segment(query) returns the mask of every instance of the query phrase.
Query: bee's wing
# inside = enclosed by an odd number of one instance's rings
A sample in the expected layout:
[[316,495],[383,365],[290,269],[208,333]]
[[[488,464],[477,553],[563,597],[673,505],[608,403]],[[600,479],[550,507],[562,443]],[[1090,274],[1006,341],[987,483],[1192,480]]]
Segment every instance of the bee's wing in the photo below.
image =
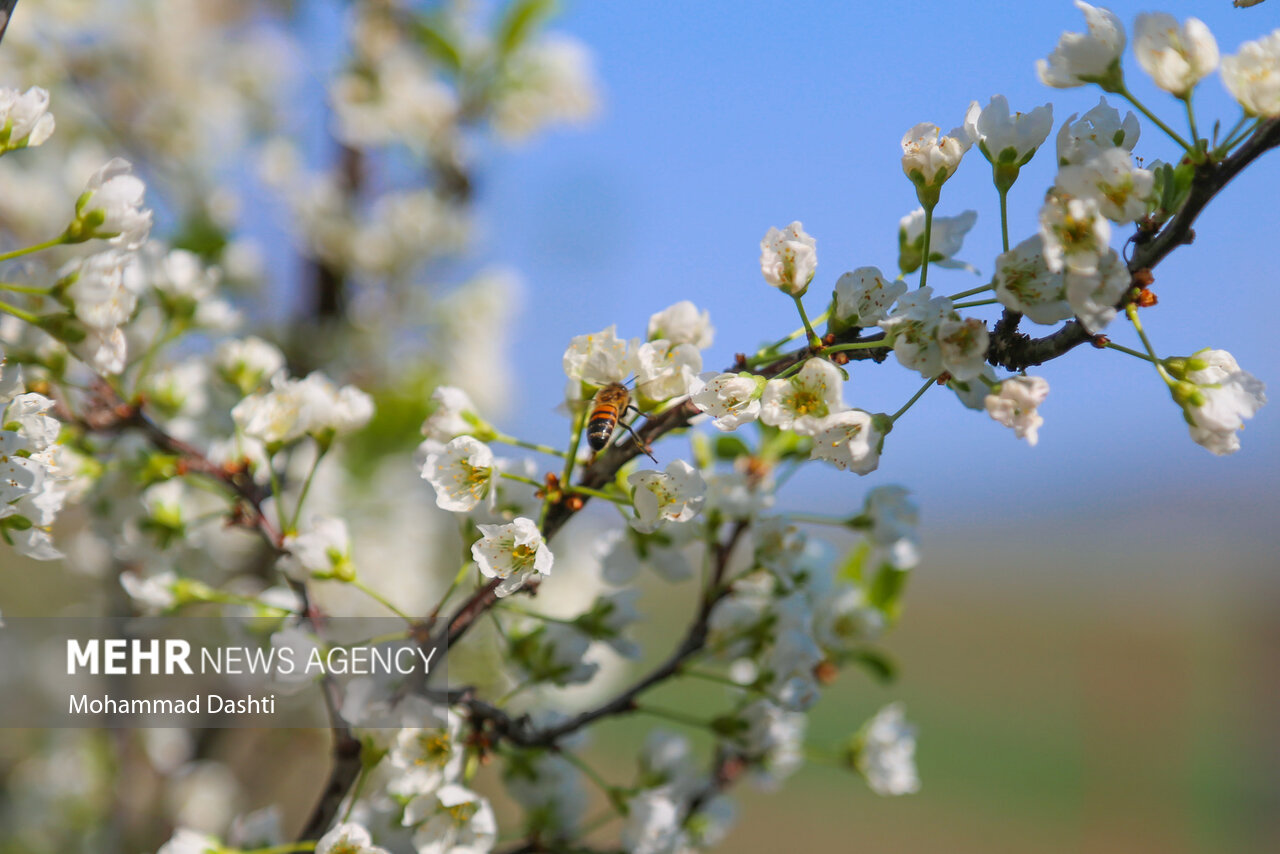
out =
[[0,0],[0,40],[2,40],[10,19],[12,12],[18,1],[19,0]]

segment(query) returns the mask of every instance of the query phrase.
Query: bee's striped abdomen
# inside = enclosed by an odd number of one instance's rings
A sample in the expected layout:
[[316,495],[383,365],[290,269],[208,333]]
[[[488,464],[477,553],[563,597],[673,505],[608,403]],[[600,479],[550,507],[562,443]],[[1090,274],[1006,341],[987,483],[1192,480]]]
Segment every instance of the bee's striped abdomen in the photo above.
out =
[[611,403],[603,403],[596,406],[590,414],[587,432],[588,443],[593,450],[598,451],[604,448],[608,442],[616,426],[619,416],[618,408]]

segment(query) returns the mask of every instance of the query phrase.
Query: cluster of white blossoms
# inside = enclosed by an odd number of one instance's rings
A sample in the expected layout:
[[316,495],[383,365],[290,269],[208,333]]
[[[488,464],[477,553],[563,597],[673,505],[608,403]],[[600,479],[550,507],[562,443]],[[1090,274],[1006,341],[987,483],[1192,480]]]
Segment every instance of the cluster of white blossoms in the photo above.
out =
[[1162,365],[1171,377],[1170,388],[1175,401],[1181,406],[1193,440],[1216,455],[1232,454],[1240,448],[1237,432],[1244,428],[1243,419],[1252,417],[1266,402],[1265,387],[1256,377],[1240,368],[1233,356],[1226,351],[1206,348],[1187,357],[1166,359]]
[[9,151],[21,148],[39,146],[51,136],[55,127],[55,118],[48,110],[50,100],[49,91],[39,87],[32,87],[23,92],[4,86],[0,91],[0,151]]
[[332,441],[333,437],[355,431],[367,424],[373,414],[373,402],[368,394],[351,385],[338,387],[322,373],[314,372],[302,379],[290,378],[283,371],[272,376],[269,388],[248,395],[232,409],[231,414],[240,432],[246,437],[260,442],[269,449],[275,449],[308,436],[324,443]]
[[[1280,29],[1259,40],[1244,43],[1236,54],[1220,58],[1217,42],[1207,26],[1197,18],[1188,18],[1181,26],[1173,16],[1165,13],[1140,14],[1135,21],[1134,47],[1137,60],[1158,87],[1180,98],[1188,99],[1195,86],[1220,66],[1223,83],[1249,116],[1272,117],[1280,114]],[[1064,89],[1094,82],[1108,91],[1119,92],[1124,89],[1120,62],[1127,40],[1122,22],[1111,11],[1077,0],[1075,4],[1085,15],[1088,33],[1064,33],[1050,57],[1037,63],[1040,79],[1047,85]]]
[[518,475],[516,461],[497,457],[485,441],[499,437],[494,428],[481,418],[466,391],[450,386],[439,386],[431,396],[435,409],[421,427],[425,438],[419,448],[420,474],[435,490],[437,506],[470,521],[481,536],[471,544],[471,554],[481,574],[496,581],[495,593],[502,598],[521,588],[526,582],[551,574],[554,557],[533,519],[511,512],[522,504],[511,496],[512,490],[505,490],[507,498],[500,498],[504,486],[519,486],[502,478],[506,475],[528,481],[527,475]]
[[611,384],[622,383],[634,374],[637,403],[643,411],[688,394],[702,369],[702,352],[714,342],[714,331],[706,311],[701,311],[690,301],[681,301],[650,317],[646,338],[619,339],[614,325],[597,333],[575,336],[564,353],[563,365],[570,382],[569,396],[572,400]]
[[48,414],[55,402],[42,395],[24,391],[21,368],[6,364],[0,352],[0,539],[20,553],[38,560],[50,560],[63,557],[53,544],[49,529],[68,499],[83,492],[86,480],[78,473],[82,458],[58,441],[62,423]]
[[[50,244],[72,244],[100,238],[112,247],[66,264],[51,292],[70,312],[74,321],[49,327],[96,371],[109,376],[124,371],[128,345],[123,328],[135,314],[139,293],[136,280],[125,273],[150,233],[153,212],[144,206],[145,183],[133,174],[129,162],[116,157],[91,176],[75,205],[74,215],[63,234]],[[14,90],[0,90],[0,107],[8,106],[7,128],[26,136],[12,136],[0,153],[43,142],[54,129],[53,115],[47,113],[48,93],[35,89],[20,97]]]

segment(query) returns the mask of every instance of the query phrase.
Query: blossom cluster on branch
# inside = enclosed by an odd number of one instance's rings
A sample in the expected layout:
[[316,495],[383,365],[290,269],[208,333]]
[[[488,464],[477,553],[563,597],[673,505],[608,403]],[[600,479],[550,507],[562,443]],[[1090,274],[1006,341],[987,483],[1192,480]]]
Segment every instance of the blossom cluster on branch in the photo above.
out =
[[[710,313],[690,300],[562,342],[568,439],[558,445],[509,434],[446,352],[397,377],[391,353],[377,353],[374,374],[322,345],[247,334],[224,281],[225,255],[157,241],[148,185],[122,158],[109,159],[63,207],[56,234],[0,255],[61,260],[16,271],[0,284],[0,548],[48,561],[102,542],[133,608],[151,614],[223,609],[260,616],[274,647],[328,649],[322,617],[359,603],[403,621],[403,637],[450,654],[450,686],[420,674],[395,685],[356,680],[343,693],[323,678],[334,757],[303,828],[289,834],[270,810],[202,823],[180,811],[161,854],[451,852],[601,850],[679,854],[714,847],[731,831],[734,786],[745,779],[771,789],[818,756],[858,774],[881,796],[916,792],[915,729],[895,702],[829,745],[806,740],[808,714],[845,669],[886,680],[894,669],[881,645],[901,616],[906,583],[920,561],[917,508],[903,486],[877,485],[849,513],[811,514],[780,507],[778,488],[813,460],[865,476],[893,458],[893,427],[934,387],[1036,445],[1049,384],[1025,371],[1087,342],[1141,361],[1164,382],[1194,441],[1217,455],[1237,451],[1239,430],[1266,402],[1264,385],[1223,349],[1162,357],[1144,324],[1156,266],[1187,238],[1197,215],[1223,186],[1280,141],[1280,30],[1224,58],[1203,22],[1139,15],[1133,40],[1138,65],[1186,108],[1186,137],[1138,101],[1124,83],[1125,28],[1110,11],[1078,1],[1089,32],[1065,34],[1037,72],[1048,87],[1094,86],[1127,102],[1180,149],[1176,162],[1145,161],[1136,153],[1142,120],[1106,100],[1062,122],[1054,140],[1056,174],[1024,239],[1010,242],[1007,196],[1053,132],[1053,105],[1014,112],[1003,95],[971,104],[954,130],[920,122],[901,137],[902,168],[920,206],[899,219],[897,275],[868,265],[820,278],[817,240],[797,221],[767,230],[758,246],[763,296],[796,311],[796,328],[712,371],[703,358],[717,340]],[[316,287],[313,321],[340,323],[369,299],[384,309],[413,301],[412,280],[429,259],[462,243],[470,173],[462,129],[481,125],[508,140],[587,115],[595,104],[582,47],[540,30],[551,3],[517,0],[483,27],[453,5],[428,15],[377,2],[354,4],[352,55],[329,89],[341,168],[317,178],[279,138],[267,141],[263,169],[289,202]],[[953,177],[976,148],[992,170],[1003,248],[988,282],[949,294],[939,289],[937,269],[977,272],[959,256],[978,212],[934,216]],[[378,528],[339,464],[362,460],[362,444],[386,438],[388,478],[407,494],[425,480],[435,501]],[[4,166],[56,138],[47,91],[0,89]],[[593,725],[626,714],[655,720],[628,776],[606,777],[587,758]],[[648,655],[637,640],[642,590],[652,583],[682,593],[693,613],[672,646]],[[381,584],[369,530],[405,535],[431,526],[431,562],[408,583]],[[361,176],[375,147],[403,146],[432,177],[418,189],[367,195]],[[1195,89],[1217,68],[1243,114],[1226,135],[1201,136],[1192,103]],[[915,377],[895,412],[875,411],[849,379],[892,358]],[[715,685],[720,699],[695,711],[653,700],[655,688],[685,681]],[[367,329],[336,332],[363,351],[384,342]],[[501,789],[520,809],[495,811],[490,795]],[[1126,320],[1140,347],[1109,339]],[[1038,338],[1021,330],[1023,322],[1055,328]],[[571,574],[576,597],[555,582]]]

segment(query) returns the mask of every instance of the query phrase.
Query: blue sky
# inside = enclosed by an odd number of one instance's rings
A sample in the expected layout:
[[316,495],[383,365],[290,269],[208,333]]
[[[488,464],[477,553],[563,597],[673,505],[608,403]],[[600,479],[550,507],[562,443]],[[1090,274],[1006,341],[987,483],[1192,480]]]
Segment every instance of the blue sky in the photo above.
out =
[[[591,45],[605,90],[604,115],[586,130],[558,132],[499,160],[481,188],[485,255],[514,266],[524,274],[528,293],[514,344],[524,369],[511,423],[554,442],[565,427],[551,409],[562,389],[561,354],[571,336],[617,323],[621,335],[641,335],[649,314],[683,298],[709,309],[718,332],[706,366],[713,368],[797,325],[790,303],[763,283],[758,269],[758,243],[766,228],[799,219],[818,240],[819,271],[809,294],[814,315],[839,273],[868,264],[895,271],[897,220],[917,205],[899,164],[901,134],[919,120],[958,126],[970,101],[1004,93],[1015,110],[1053,101],[1056,123],[1097,103],[1097,89],[1051,90],[1038,84],[1033,63],[1050,52],[1061,30],[1082,30],[1083,18],[1070,3],[862,4],[808,3],[579,3],[572,5],[557,26]],[[811,506],[833,490],[852,504],[874,483],[900,481],[919,493],[928,517],[950,526],[982,521],[996,502],[1010,518],[1035,516],[1055,508],[1094,508],[1140,503],[1179,516],[1207,500],[1227,504],[1214,512],[1272,515],[1280,410],[1265,407],[1244,433],[1241,453],[1218,459],[1191,442],[1178,411],[1149,365],[1119,354],[1082,348],[1039,371],[1052,385],[1039,446],[1030,448],[982,414],[963,410],[947,392],[931,391],[888,438],[880,471],[864,480],[832,470],[794,481],[786,501]],[[1200,221],[1196,241],[1156,271],[1160,305],[1143,316],[1162,356],[1211,345],[1231,350],[1245,367],[1273,386],[1280,378],[1272,319],[1277,308],[1271,241],[1277,233],[1273,191],[1280,183],[1280,155],[1273,155],[1224,193]],[[1000,248],[998,209],[987,163],[975,149],[943,192],[940,215],[975,208],[980,216],[961,256],[989,275]],[[1179,19],[1196,13],[1212,27],[1225,54],[1275,26],[1269,5],[1241,11],[1222,1],[1164,4]],[[918,377],[893,363],[854,368],[845,399],[862,408],[893,412],[918,386]],[[1011,195],[1010,238],[1015,243],[1033,232],[1039,201],[1052,176],[1052,143],[1030,164]],[[1233,124],[1239,114],[1215,74],[1197,89],[1200,128]],[[1180,104],[1151,85],[1128,50],[1125,62],[1131,89],[1176,128],[1185,128]],[[1157,129],[1146,125],[1136,153],[1148,159],[1174,157],[1176,151]],[[981,281],[961,271],[934,271],[929,280],[942,294],[971,288]],[[1127,29],[1146,4],[1112,3]],[[1109,330],[1118,342],[1134,344],[1132,330],[1119,321]]]

